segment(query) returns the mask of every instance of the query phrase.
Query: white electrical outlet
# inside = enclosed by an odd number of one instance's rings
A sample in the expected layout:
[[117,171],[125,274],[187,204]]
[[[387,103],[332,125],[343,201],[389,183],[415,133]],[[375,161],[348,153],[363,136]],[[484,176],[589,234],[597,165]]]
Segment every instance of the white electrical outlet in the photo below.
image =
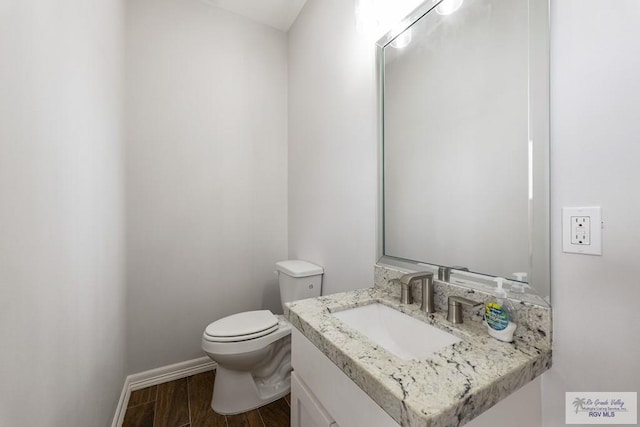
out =
[[601,207],[577,207],[575,208],[562,208],[563,222],[563,252],[583,254],[598,255],[602,255],[602,232]]
[[590,245],[590,236],[591,220],[590,216],[571,216],[571,245]]

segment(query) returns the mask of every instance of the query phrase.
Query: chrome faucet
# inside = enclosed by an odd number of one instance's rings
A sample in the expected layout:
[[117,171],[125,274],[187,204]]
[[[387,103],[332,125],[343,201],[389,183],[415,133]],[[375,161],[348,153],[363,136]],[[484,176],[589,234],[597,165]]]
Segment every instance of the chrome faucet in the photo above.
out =
[[398,279],[392,279],[392,283],[400,283],[401,287],[401,303],[406,304],[410,304],[414,301],[411,292],[411,283],[416,280],[421,280],[422,292],[422,301],[420,310],[429,313],[435,313],[434,300],[434,294],[433,273],[429,272],[417,272],[404,275]]

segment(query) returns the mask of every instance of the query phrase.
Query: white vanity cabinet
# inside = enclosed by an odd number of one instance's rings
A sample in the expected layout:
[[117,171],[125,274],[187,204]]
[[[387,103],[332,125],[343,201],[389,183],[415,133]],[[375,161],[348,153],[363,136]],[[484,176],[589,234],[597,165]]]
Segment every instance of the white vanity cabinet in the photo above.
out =
[[291,427],[338,427],[326,410],[313,394],[299,378],[294,371],[291,377]]
[[291,427],[340,427],[366,426],[371,427],[398,427],[398,424],[332,362],[306,338],[297,329],[292,328],[292,365],[294,371],[292,375],[291,410]]
[[[397,423],[303,335],[297,329],[292,328],[292,364],[293,368],[291,394],[291,427],[352,427],[356,426],[379,427],[398,427]],[[468,427],[487,427],[494,426],[497,418],[506,425],[518,425],[524,427],[538,427],[542,426],[541,411],[540,380],[538,377],[467,424]]]

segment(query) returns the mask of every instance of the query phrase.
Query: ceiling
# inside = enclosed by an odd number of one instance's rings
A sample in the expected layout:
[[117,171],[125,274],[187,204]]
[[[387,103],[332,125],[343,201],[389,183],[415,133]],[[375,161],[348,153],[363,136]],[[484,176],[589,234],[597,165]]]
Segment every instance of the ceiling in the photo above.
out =
[[201,0],[204,2],[250,19],[267,25],[282,31],[288,31],[306,2],[306,0]]

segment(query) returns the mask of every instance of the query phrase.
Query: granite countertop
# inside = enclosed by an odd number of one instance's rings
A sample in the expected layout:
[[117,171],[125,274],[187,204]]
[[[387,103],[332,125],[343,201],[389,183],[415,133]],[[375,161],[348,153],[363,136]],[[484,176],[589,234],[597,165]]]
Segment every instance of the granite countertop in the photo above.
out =
[[[488,336],[486,326],[475,320],[456,325],[446,321],[446,313],[427,314],[420,311],[418,303],[402,305],[397,298],[383,288],[364,289],[288,303],[284,313],[294,326],[304,335],[396,421],[402,426],[421,427],[455,426],[465,424],[548,369],[551,364],[551,348],[517,339],[514,343],[504,343]],[[416,360],[402,360],[335,318],[331,313],[376,302],[389,306],[455,335],[462,340],[424,359]]]

